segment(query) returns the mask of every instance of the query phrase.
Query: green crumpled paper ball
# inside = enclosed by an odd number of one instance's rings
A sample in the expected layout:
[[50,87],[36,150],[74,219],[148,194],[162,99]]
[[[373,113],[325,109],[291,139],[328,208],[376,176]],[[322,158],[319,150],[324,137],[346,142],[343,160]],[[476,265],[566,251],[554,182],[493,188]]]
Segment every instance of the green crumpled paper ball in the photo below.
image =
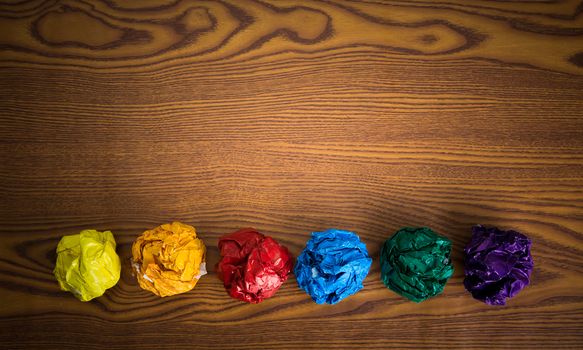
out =
[[121,266],[119,257],[116,252],[116,244],[113,235],[110,231],[101,232],[94,230],[83,230],[79,234],[63,236],[57,247],[57,259],[54,274],[62,290],[72,292],[80,301],[88,301],[104,294],[105,290],[114,286],[120,278]]
[[447,281],[452,276],[454,269],[450,259],[451,243],[449,239],[439,235],[427,227],[419,228],[404,227],[399,230],[383,244],[380,255],[381,261],[381,279],[388,288],[405,297],[415,302],[421,302],[442,292]]

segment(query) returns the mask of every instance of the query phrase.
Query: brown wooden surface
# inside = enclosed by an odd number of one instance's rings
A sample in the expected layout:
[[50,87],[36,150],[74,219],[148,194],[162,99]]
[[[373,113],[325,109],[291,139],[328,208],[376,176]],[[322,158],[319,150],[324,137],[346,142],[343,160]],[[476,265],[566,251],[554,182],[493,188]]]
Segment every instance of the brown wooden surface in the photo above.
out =
[[[0,238],[0,349],[182,349],[419,348],[582,348],[583,337],[583,2],[566,0],[323,1],[220,1],[152,0],[62,1],[8,0],[0,4]],[[336,226],[358,232],[375,259],[363,291],[334,306],[315,305],[291,277],[274,298],[255,306],[229,299],[213,270],[218,258],[216,244],[221,235],[250,225],[286,244],[297,256],[312,231]],[[208,247],[211,271],[191,293],[162,299],[139,289],[129,267],[130,243],[144,230],[175,219],[195,225]],[[462,250],[476,222],[520,230],[532,237],[535,266],[531,285],[505,307],[490,307],[473,299],[463,288]],[[452,240],[456,272],[442,295],[420,304],[408,302],[385,288],[379,280],[379,245],[400,226],[430,226]],[[97,300],[85,304],[59,289],[52,275],[58,238],[85,228],[108,229],[115,233],[124,263],[120,283]]]

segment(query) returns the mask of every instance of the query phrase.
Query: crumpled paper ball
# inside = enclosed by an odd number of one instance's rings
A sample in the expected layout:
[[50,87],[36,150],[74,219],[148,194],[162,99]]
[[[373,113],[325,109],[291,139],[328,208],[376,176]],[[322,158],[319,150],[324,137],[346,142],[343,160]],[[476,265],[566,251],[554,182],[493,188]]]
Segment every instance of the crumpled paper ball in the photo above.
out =
[[57,259],[54,274],[62,290],[72,292],[80,301],[87,301],[100,296],[108,289],[116,285],[120,277],[121,266],[119,257],[116,253],[116,243],[112,233],[108,231],[101,232],[94,230],[83,230],[79,234],[62,237],[57,247]]
[[357,292],[363,288],[363,282],[369,271],[372,261],[369,255],[365,244],[361,242],[358,236],[353,232],[335,229],[331,229],[321,232],[313,232],[311,238],[297,260],[295,267],[295,273],[299,287],[305,290],[317,304],[335,304],[347,297]]
[[267,237],[251,228],[246,228],[224,236],[219,241],[218,245],[221,257],[217,269],[219,278],[222,280],[227,291],[232,297],[248,303],[258,303],[273,296],[287,279],[292,267],[292,258],[287,248],[279,244],[272,237]]
[[472,228],[472,239],[465,248],[465,275],[464,286],[472,293],[473,297],[490,305],[505,305],[507,298],[512,298],[529,284],[534,264],[530,251],[531,241],[528,237],[516,231],[504,231],[494,227],[488,228],[478,225]]
[[145,231],[141,236],[137,238],[132,247],[133,264],[140,287],[162,297],[183,293],[189,291],[194,288],[200,277],[207,273],[205,260],[206,248],[202,240],[198,238],[194,227],[178,222],[174,222],[170,224],[164,224],[150,230]]
[[381,264],[381,279],[388,288],[405,297],[415,302],[420,302],[442,293],[447,280],[452,276],[454,269],[450,259],[451,247],[451,240],[437,234],[429,228],[414,228],[406,227],[399,230],[382,245],[380,254]]

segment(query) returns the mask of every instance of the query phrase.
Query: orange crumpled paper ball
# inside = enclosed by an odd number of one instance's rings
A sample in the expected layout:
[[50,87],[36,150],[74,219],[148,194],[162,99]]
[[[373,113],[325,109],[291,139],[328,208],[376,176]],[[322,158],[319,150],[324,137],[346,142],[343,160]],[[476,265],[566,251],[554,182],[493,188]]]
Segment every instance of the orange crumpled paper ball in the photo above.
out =
[[148,290],[161,297],[169,296],[186,292],[194,288],[200,277],[207,273],[205,260],[206,248],[202,240],[198,238],[194,227],[178,222],[174,222],[170,224],[164,224],[150,230],[145,231],[141,236],[137,238],[132,247],[132,264],[136,272],[138,282],[141,288]]

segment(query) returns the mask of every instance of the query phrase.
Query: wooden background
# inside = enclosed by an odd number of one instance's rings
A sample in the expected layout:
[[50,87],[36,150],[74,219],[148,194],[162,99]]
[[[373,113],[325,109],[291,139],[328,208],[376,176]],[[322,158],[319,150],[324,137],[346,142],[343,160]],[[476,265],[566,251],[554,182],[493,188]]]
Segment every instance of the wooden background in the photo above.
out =
[[[583,3],[571,0],[249,1],[128,0],[74,1],[4,0],[0,6],[0,349],[178,349],[423,348],[582,348],[583,340]],[[277,238],[297,256],[312,231],[336,227],[357,231],[376,260],[361,292],[334,306],[314,304],[291,277],[274,298],[254,306],[229,299],[214,271],[219,236],[249,225]],[[524,231],[532,238],[535,267],[531,285],[505,307],[491,307],[474,300],[463,288],[462,250],[476,222]],[[191,293],[162,299],[140,289],[129,269],[130,244],[143,230],[177,219],[195,226],[208,246],[211,271]],[[400,227],[428,225],[453,240],[456,272],[441,296],[416,305],[387,290],[379,280],[379,245]],[[93,302],[82,303],[60,290],[52,275],[58,239],[86,228],[109,229],[115,233],[123,263],[121,283]]]

